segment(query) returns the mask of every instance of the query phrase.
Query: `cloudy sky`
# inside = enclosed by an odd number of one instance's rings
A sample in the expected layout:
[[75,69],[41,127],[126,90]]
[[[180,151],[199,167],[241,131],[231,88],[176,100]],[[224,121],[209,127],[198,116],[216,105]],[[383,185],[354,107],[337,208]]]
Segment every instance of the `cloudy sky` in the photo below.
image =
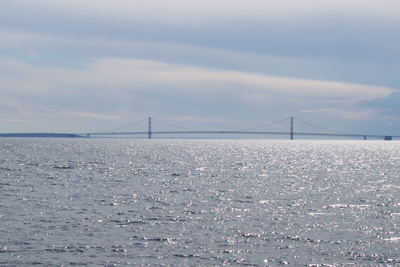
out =
[[[77,133],[103,131],[124,126],[141,120],[150,116],[173,125],[202,130],[236,130],[254,127],[292,117],[323,127],[350,133],[400,135],[400,0],[282,0],[278,1],[260,0],[212,0],[192,1],[188,0],[150,1],[118,0],[34,0],[0,1],[0,132],[70,132]],[[295,131],[314,131],[313,127],[295,121]],[[264,130],[289,130],[289,121]],[[153,121],[153,130],[160,130],[165,126]],[[133,130],[147,130],[145,124],[134,126]]]

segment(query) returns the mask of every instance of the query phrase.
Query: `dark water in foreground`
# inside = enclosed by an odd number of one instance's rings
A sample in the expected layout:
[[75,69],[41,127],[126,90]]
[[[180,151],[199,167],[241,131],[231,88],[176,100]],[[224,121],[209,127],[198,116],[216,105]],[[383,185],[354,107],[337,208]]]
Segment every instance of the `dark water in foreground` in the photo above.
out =
[[121,266],[136,265],[211,266],[230,265],[275,266],[287,264],[293,266],[388,266],[400,264],[400,142],[366,141],[297,141],[255,140],[178,140],[10,139],[2,138],[0,144],[0,266],[63,266]]

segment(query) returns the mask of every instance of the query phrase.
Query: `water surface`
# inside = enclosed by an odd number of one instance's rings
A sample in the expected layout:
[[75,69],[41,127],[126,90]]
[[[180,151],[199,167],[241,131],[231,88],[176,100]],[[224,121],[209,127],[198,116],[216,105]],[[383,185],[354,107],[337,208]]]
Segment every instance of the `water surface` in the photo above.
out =
[[399,264],[400,230],[399,226],[400,212],[399,186],[400,182],[400,142],[361,141],[197,140],[75,139],[25,139],[1,138],[0,146],[0,266],[45,266],[78,265],[96,266],[163,265],[212,266],[229,265],[278,266],[287,264],[297,266],[387,266]]

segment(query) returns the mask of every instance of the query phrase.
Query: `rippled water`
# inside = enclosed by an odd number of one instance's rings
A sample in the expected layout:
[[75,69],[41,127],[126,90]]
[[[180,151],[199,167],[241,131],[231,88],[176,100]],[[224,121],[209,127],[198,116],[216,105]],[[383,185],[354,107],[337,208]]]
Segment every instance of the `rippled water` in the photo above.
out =
[[95,266],[160,265],[204,266],[237,265],[272,266],[287,265],[304,266],[387,266],[400,264],[400,189],[400,142],[365,141],[191,140],[33,139],[5,139],[0,139],[0,266],[43,266],[80,265]]

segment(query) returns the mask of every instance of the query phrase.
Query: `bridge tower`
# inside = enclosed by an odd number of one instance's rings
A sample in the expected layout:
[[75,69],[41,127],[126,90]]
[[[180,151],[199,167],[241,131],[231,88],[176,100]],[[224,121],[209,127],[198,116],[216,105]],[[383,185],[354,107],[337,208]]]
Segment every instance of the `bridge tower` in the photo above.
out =
[[291,121],[290,132],[290,140],[293,140],[293,117],[291,117]]
[[148,139],[151,139],[151,117],[149,117],[148,120]]

